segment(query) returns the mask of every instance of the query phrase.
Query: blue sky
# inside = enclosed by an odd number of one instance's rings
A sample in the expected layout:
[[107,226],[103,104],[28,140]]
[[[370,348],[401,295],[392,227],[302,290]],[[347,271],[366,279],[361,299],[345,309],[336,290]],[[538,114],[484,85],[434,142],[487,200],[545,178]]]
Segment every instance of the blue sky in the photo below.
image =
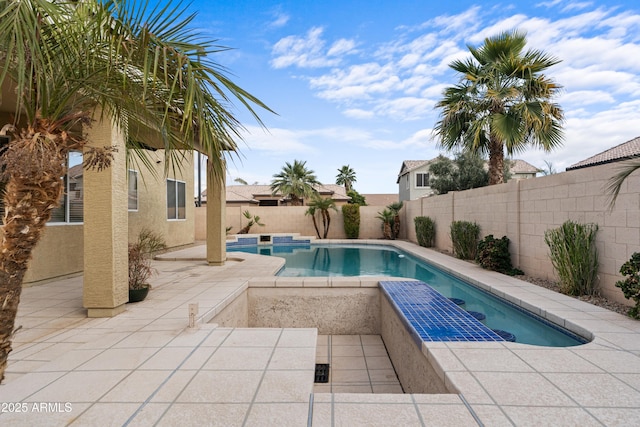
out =
[[549,161],[559,171],[578,161],[640,135],[640,6],[636,0],[578,1],[452,1],[448,2],[359,0],[295,1],[236,0],[219,2],[195,0],[189,9],[197,11],[196,26],[232,50],[218,54],[212,59],[228,68],[234,81],[264,101],[279,114],[262,113],[266,131],[238,107],[237,113],[246,127],[240,157],[228,163],[227,183],[239,177],[250,183],[268,184],[285,163],[303,159],[322,183],[334,183],[338,168],[349,164],[357,174],[356,189],[362,193],[397,193],[396,179],[403,160],[431,159],[442,153],[431,133],[440,113],[434,107],[445,87],[455,84],[459,78],[447,67],[452,60],[469,56],[467,45],[479,46],[485,38],[514,28],[527,31],[528,47],[543,50],[563,60],[546,73],[564,88],[557,100],[566,113],[564,146],[549,153],[531,149],[515,156],[541,168]]

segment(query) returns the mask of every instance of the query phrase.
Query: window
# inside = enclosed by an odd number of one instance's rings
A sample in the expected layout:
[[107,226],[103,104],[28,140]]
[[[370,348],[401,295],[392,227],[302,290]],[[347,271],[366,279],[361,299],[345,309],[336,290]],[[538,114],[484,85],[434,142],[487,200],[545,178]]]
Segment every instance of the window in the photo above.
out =
[[427,173],[416,173],[416,187],[428,187],[429,185],[429,174]]
[[138,182],[138,172],[134,170],[128,170],[128,211],[138,211],[138,190],[137,186]]
[[410,176],[408,173],[404,178],[406,182],[406,190],[409,190],[410,186]]
[[52,215],[49,223],[83,223],[83,181],[82,152],[70,152],[68,156],[68,170],[64,180],[64,193],[59,206],[52,211]]
[[186,219],[186,186],[185,182],[178,181],[170,179],[167,179],[167,217],[169,220],[182,219]]

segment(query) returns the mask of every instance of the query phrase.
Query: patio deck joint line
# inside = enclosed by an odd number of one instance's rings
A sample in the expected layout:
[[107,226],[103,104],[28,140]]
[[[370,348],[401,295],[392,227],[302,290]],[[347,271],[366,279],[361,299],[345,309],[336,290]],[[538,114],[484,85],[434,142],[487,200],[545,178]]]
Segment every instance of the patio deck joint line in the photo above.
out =
[[[190,352],[186,356],[176,368],[172,370],[170,374],[156,388],[149,396],[125,422],[122,427],[128,426],[135,418],[165,385],[186,362],[194,353],[210,336],[218,328],[215,328],[210,330]],[[162,418],[175,402],[171,402],[164,411],[162,416],[159,418]],[[228,334],[221,342],[218,347],[224,343],[230,334]],[[175,339],[174,337],[169,343]],[[162,348],[166,348],[166,345]]]
[[311,393],[310,396],[309,401],[308,416],[307,427],[312,427],[313,414],[314,394],[315,393]]
[[477,414],[475,412],[471,406],[464,397],[463,394],[458,394],[459,397],[463,403],[480,427],[484,427],[484,425]]

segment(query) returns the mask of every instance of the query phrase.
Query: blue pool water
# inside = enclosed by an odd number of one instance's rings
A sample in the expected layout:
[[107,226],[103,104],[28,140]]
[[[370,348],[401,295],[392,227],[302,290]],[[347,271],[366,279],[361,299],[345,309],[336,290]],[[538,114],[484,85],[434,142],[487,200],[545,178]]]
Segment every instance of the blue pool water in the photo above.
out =
[[485,317],[482,321],[488,328],[506,332],[515,338],[516,342],[535,345],[561,347],[584,344],[584,340],[552,324],[451,275],[426,262],[392,247],[386,246],[356,245],[303,245],[247,246],[228,247],[228,252],[239,251],[285,258],[285,267],[279,272],[280,276],[298,276],[302,277],[319,276],[383,276],[413,278],[422,281],[446,297],[453,299],[464,310],[483,314]]

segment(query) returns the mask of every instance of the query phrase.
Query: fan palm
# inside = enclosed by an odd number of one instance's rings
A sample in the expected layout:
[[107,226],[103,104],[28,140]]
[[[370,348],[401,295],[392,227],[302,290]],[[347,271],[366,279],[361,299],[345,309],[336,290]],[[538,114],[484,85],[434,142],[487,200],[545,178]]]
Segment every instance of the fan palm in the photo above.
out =
[[448,150],[463,149],[489,157],[489,185],[503,183],[505,148],[508,155],[520,152],[531,146],[549,151],[561,145],[563,135],[561,125],[564,118],[562,108],[551,101],[561,87],[541,73],[560,61],[541,51],[533,50],[522,51],[526,44],[525,34],[513,30],[485,39],[484,44],[478,48],[468,46],[472,56],[465,60],[457,60],[450,63],[451,68],[461,74],[460,83],[445,90],[443,99],[435,105],[441,109],[441,118],[433,129],[442,147]]
[[[178,167],[182,155],[179,150],[197,149],[210,156],[213,174],[221,174],[225,168],[219,154],[224,150],[235,151],[241,125],[229,109],[231,99],[237,100],[260,122],[254,108],[267,106],[226,78],[223,67],[207,58],[223,49],[188,28],[195,15],[186,15],[183,8],[166,1],[150,10],[146,1],[82,0],[70,2],[53,2],[49,0],[1,0],[0,6],[0,87],[16,94],[13,138],[0,155],[0,170],[6,184],[4,194],[5,213],[0,260],[0,382],[4,376],[24,275],[33,250],[63,191],[63,178],[67,172],[66,159],[70,151],[81,150],[89,142],[84,131],[96,119],[109,120],[122,131],[129,147],[142,148],[152,134],[155,147],[166,149],[167,167]],[[98,149],[85,148],[85,167],[101,169],[109,166],[115,146]],[[144,150],[137,150],[143,163],[149,165],[153,162],[144,155]]]
[[338,169],[338,174],[336,177],[336,184],[343,185],[347,193],[352,189],[352,185],[357,181],[355,172],[349,165],[345,165]]
[[287,162],[280,173],[273,175],[273,179],[270,187],[273,194],[279,193],[290,198],[292,206],[302,206],[305,197],[311,197],[316,191],[313,186],[321,184],[316,178],[313,170],[306,169],[306,161],[302,161],[294,160],[293,164]]

